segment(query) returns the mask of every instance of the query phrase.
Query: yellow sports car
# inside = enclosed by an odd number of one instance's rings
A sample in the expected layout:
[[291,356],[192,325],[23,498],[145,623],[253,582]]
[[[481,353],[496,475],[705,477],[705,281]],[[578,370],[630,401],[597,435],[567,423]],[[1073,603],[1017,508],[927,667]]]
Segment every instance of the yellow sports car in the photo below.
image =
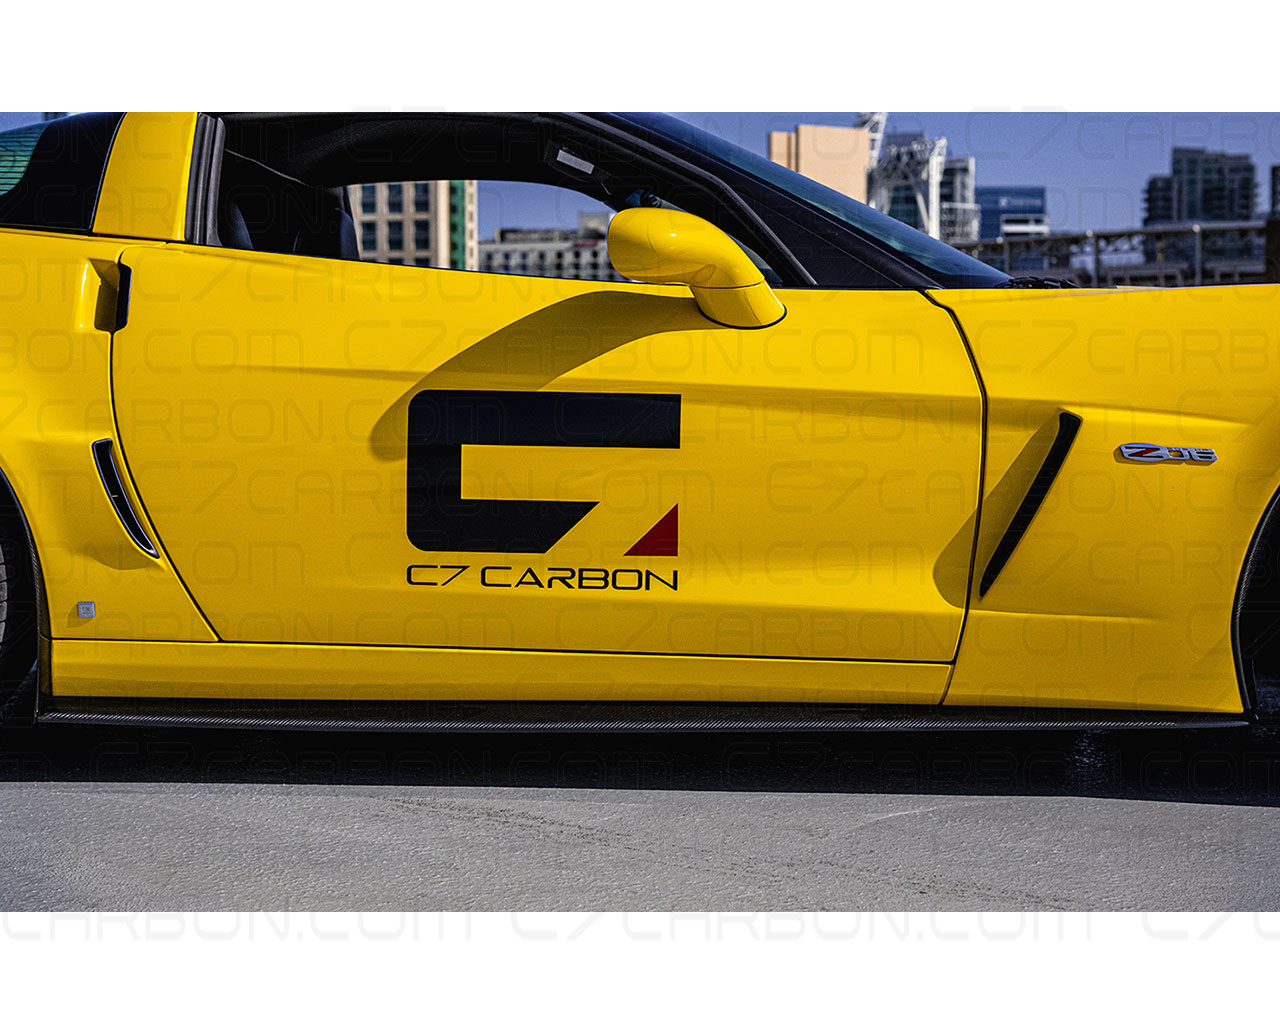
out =
[[[1085,290],[1008,276],[839,194],[669,116],[625,114],[128,114],[82,114],[0,134],[0,555],[5,713],[50,721],[384,728],[835,728],[1233,724],[1247,721],[1278,614],[1273,537],[1280,475],[1280,290],[1266,285],[1158,290]],[[555,266],[476,266],[461,230],[476,180],[552,187],[612,211],[605,237],[559,253]],[[414,266],[406,231],[435,254]]]

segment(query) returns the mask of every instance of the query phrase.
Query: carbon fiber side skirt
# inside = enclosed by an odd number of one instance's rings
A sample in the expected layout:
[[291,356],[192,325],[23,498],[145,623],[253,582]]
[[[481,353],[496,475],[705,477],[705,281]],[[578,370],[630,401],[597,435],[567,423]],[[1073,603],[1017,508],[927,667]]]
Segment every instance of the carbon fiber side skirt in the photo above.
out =
[[422,702],[318,701],[300,702],[183,700],[165,701],[123,698],[54,698],[42,704],[38,723],[57,724],[289,730],[451,733],[520,732],[914,731],[958,731],[1140,729],[1177,729],[1244,726],[1250,721],[1243,715],[1112,710],[1064,710],[1037,708],[981,708],[904,705],[618,702]]

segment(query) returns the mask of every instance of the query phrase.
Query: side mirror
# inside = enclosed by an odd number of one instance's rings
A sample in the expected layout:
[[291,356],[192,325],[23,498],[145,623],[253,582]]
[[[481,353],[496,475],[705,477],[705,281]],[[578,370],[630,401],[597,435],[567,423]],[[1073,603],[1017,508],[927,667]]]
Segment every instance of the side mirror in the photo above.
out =
[[719,324],[739,328],[758,328],[773,325],[782,319],[786,311],[753,262],[729,236],[706,220],[681,211],[646,207],[621,210],[611,220],[607,238],[608,254],[615,269],[626,278],[653,284],[687,284],[705,317]]

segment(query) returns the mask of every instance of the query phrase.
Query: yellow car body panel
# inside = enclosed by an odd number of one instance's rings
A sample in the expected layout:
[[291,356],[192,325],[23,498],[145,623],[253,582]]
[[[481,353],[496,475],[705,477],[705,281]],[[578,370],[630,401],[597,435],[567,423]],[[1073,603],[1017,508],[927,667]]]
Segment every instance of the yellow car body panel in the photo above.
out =
[[[134,280],[129,324],[115,335],[115,392],[129,464],[170,556],[223,640],[255,643],[373,645],[777,659],[833,659],[947,664],[954,656],[963,620],[981,451],[981,401],[971,363],[948,315],[916,293],[783,292],[788,316],[775,327],[743,332],[710,323],[684,288],[485,275],[171,246],[125,252]],[[676,448],[630,448],[593,445],[466,446],[462,455],[464,499],[600,502],[546,553],[437,551],[416,546],[406,534],[406,446],[414,397],[476,393],[678,396],[680,423]],[[678,508],[678,554],[653,557],[627,552],[674,508]],[[939,701],[946,675],[926,666],[913,700]],[[673,677],[654,660],[655,682],[692,686],[704,662],[690,661]],[[904,696],[898,673],[884,677],[885,699]],[[573,588],[551,580],[573,569]]]
[[[969,617],[945,703],[997,705],[1241,711],[1231,635],[1232,608],[1249,541],[1280,481],[1280,393],[1274,385],[1280,357],[1279,287],[1254,285],[1166,291],[935,293],[962,322],[978,362],[988,399],[984,500]],[[1082,417],[1080,431],[1047,498],[994,585],[980,597],[976,581],[1042,460],[1052,425],[1064,409]],[[1130,443],[1213,448],[1218,461],[1141,464],[1119,458],[1119,446]]]
[[[53,637],[206,641],[216,639],[162,552],[154,559],[135,546],[113,511],[95,467],[90,445],[105,438],[117,445],[110,382],[111,325],[102,321],[113,294],[109,280],[125,242],[23,232],[0,233],[0,363],[6,383],[0,390],[0,464],[22,508],[37,547],[43,578],[49,633]],[[98,611],[92,618],[78,616],[79,602],[96,601]],[[124,473],[125,487],[134,503],[138,499]],[[154,527],[144,524],[154,538]]]
[[847,661],[551,652],[295,644],[98,642],[77,640],[52,643],[51,676],[53,695],[162,699],[390,701],[532,701],[872,703],[934,704],[945,687],[951,666]]
[[[607,283],[386,265],[218,247],[212,178],[193,186],[193,155],[213,138],[194,114],[128,114],[117,125],[78,234],[0,228],[0,465],[33,535],[43,586],[42,694],[58,698],[575,701],[741,701],[1117,709],[1238,714],[1244,707],[1232,619],[1248,547],[1280,485],[1279,288],[1079,291],[771,287],[729,234],[648,208],[620,224],[675,220],[714,240],[697,267],[738,266],[761,305],[728,302],[754,330],[716,324],[723,299],[671,284]],[[133,543],[99,476],[90,446],[112,440],[124,498],[157,548],[154,557]],[[1126,443],[1214,449],[1217,461],[1136,464],[1119,453]],[[1048,490],[1032,517],[1021,516],[1040,480]],[[671,253],[640,269],[660,281]],[[1060,447],[1067,417],[1079,429]]]
[[196,113],[129,113],[124,116],[117,130],[103,178],[92,230],[98,235],[179,241],[185,236],[191,155],[197,120]]

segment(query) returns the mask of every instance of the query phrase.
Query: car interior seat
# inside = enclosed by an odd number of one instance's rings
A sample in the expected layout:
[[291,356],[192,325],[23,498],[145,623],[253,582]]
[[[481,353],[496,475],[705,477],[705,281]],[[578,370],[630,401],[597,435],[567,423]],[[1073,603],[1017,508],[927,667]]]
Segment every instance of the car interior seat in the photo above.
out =
[[360,259],[354,221],[350,212],[345,188],[311,185],[278,172],[255,160],[227,151],[223,156],[218,205],[217,234],[222,247],[337,259],[356,260]]

